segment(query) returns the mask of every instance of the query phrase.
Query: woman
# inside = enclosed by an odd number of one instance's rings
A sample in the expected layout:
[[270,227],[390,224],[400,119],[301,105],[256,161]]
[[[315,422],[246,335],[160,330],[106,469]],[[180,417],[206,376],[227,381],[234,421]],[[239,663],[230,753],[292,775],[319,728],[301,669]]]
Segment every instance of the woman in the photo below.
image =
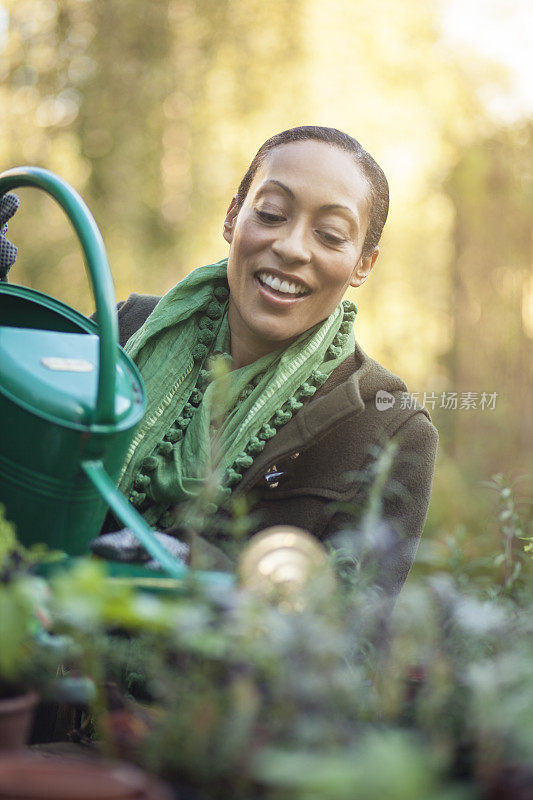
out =
[[[309,126],[290,129],[269,139],[258,151],[230,204],[222,231],[229,248],[228,259],[193,272],[161,299],[133,294],[119,309],[120,336],[145,378],[149,407],[126,460],[119,485],[152,525],[179,535],[202,520],[202,542],[231,555],[226,523],[238,499],[245,497],[254,521],[250,533],[273,524],[290,524],[306,528],[324,542],[354,521],[346,506],[365,509],[380,447],[390,441],[387,458],[395,453],[382,502],[382,517],[395,534],[380,556],[377,582],[393,594],[400,590],[412,562],[428,509],[438,436],[425,409],[402,401],[406,384],[367,356],[353,339],[354,306],[343,298],[348,287],[358,287],[366,280],[379,254],[378,244],[388,211],[388,185],[382,170],[354,139],[335,129]],[[223,354],[230,372],[211,382],[209,369],[215,354]]]

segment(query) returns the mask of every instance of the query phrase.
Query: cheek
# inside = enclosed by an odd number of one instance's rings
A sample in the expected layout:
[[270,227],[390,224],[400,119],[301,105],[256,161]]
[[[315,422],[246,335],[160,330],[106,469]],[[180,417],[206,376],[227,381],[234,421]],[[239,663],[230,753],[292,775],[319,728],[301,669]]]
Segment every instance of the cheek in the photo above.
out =
[[250,274],[259,263],[256,264],[256,257],[260,256],[262,252],[268,249],[270,240],[267,235],[256,226],[252,224],[243,223],[235,233],[230,249],[228,265],[228,279],[231,288],[232,283],[241,283],[248,278]]
[[272,239],[272,232],[264,226],[258,225],[256,221],[251,215],[246,215],[240,222],[235,232],[234,244],[236,252],[242,257],[252,254],[261,250],[269,245]]
[[333,294],[343,293],[348,288],[351,279],[355,270],[354,262],[350,259],[348,263],[346,259],[344,258],[337,263],[333,262],[329,262],[326,278],[327,289]]
[[238,292],[239,287],[242,283],[242,270],[239,270],[238,263],[234,257],[232,257],[230,253],[230,257],[228,261],[228,266],[227,273],[229,289],[231,294],[234,295]]

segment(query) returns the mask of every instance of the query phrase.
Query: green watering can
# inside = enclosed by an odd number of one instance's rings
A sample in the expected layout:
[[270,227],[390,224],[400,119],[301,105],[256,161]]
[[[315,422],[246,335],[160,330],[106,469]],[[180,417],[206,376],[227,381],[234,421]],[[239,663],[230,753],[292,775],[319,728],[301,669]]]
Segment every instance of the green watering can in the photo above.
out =
[[[99,325],[60,301],[38,291],[12,284],[0,283],[0,502],[5,505],[7,518],[15,523],[19,539],[25,545],[43,542],[72,556],[87,554],[90,540],[98,535],[108,508],[133,532],[145,548],[172,578],[183,579],[190,570],[171,556],[154,537],[152,529],[115,486],[129,445],[145,410],[145,394],[142,379],[133,362],[118,345],[118,328],[114,288],[103,241],[92,215],[81,198],[69,185],[48,170],[23,166],[0,174],[0,197],[11,190],[26,186],[38,187],[52,196],[66,212],[81,242],[95,301]],[[234,579],[228,573],[194,573],[204,582],[229,585]]]

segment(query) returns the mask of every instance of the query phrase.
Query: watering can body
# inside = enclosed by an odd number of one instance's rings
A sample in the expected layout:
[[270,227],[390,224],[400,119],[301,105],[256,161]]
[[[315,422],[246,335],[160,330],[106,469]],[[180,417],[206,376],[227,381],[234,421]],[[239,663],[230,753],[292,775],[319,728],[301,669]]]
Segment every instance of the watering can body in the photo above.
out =
[[[100,461],[113,482],[117,479],[130,441],[144,410],[144,398],[142,382],[135,367],[122,350],[118,353],[116,369],[115,422],[111,425],[93,425],[91,419],[96,399],[96,380],[99,358],[97,329],[95,324],[57,301],[21,287],[0,285],[0,359],[0,418],[1,422],[0,469],[0,501],[5,505],[8,517],[16,522],[18,537],[26,546],[45,541],[49,547],[74,555],[86,554],[89,541],[99,533],[108,505],[81,466],[88,461]],[[31,327],[37,318],[39,329]]]
[[42,542],[73,555],[87,553],[89,541],[98,534],[108,507],[108,502],[87,475],[83,464],[99,462],[114,484],[118,476],[128,447],[145,408],[144,388],[136,367],[117,344],[115,298],[103,243],[90,213],[74,190],[51,173],[34,168],[20,168],[0,175],[0,193],[21,185],[37,186],[52,195],[67,212],[82,242],[99,316],[103,324],[99,326],[62,302],[26,287],[0,282],[0,500],[6,508],[7,517],[15,522],[19,539],[26,545]]

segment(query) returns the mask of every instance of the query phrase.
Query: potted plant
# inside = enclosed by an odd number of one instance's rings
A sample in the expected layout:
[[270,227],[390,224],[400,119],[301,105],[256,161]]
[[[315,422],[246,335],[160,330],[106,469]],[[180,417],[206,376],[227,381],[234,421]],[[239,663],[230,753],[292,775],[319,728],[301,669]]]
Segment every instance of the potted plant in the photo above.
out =
[[[62,556],[37,545],[28,550],[17,541],[14,526],[5,518],[4,507],[0,507],[0,749],[18,749],[25,743],[36,707],[41,711],[40,701],[45,705],[87,705],[95,694],[92,681],[70,669],[70,662],[79,658],[79,649],[71,638],[52,635],[48,630],[50,626],[49,604],[50,596],[48,583],[36,573],[37,565],[56,560]],[[38,725],[34,731],[39,742],[41,734]]]
[[[39,547],[28,551],[18,543],[13,525],[5,519],[4,508],[0,507],[0,671],[0,797],[25,797],[30,795],[37,800],[48,800],[67,795],[75,800],[98,800],[112,796],[118,800],[171,800],[172,795],[157,779],[137,767],[117,761],[97,758],[83,749],[64,757],[40,748],[34,752],[24,750],[34,711],[40,696],[52,703],[83,705],[87,708],[93,704],[98,708],[93,682],[83,674],[83,664],[89,654],[89,649],[82,651],[73,638],[54,635],[49,607],[51,599],[48,582],[33,573],[34,564],[52,556]],[[57,673],[67,671],[66,677]]]

